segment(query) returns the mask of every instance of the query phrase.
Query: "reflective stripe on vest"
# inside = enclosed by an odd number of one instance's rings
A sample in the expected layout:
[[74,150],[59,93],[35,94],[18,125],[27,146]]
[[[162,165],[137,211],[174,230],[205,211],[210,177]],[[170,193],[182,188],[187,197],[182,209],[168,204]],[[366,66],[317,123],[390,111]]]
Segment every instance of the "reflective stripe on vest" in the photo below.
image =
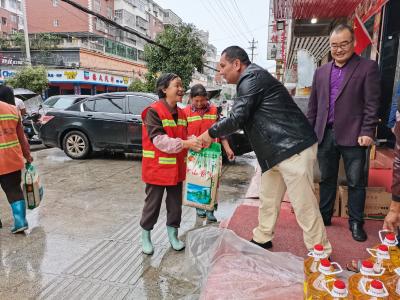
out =
[[187,124],[186,120],[182,119],[178,119],[176,124],[174,120],[164,119],[162,121],[162,126],[165,127],[176,127],[178,125],[183,126],[187,126]]
[[19,145],[19,141],[17,140],[13,140],[15,141],[11,141],[6,143],[0,143],[0,149],[5,149],[15,147]]
[[188,117],[187,120],[189,123],[192,122],[196,121],[200,121],[202,120],[201,116],[190,116],[192,117]]
[[155,151],[147,150],[143,150],[143,157],[150,158],[155,158]]
[[0,114],[0,121],[13,120],[18,121],[19,119],[20,118],[16,115],[12,114]]
[[159,164],[176,164],[176,157],[159,157]]
[[208,114],[204,114],[203,119],[213,120],[217,120],[217,115]]
[[178,119],[177,124],[181,126],[187,126],[187,121],[182,119]]

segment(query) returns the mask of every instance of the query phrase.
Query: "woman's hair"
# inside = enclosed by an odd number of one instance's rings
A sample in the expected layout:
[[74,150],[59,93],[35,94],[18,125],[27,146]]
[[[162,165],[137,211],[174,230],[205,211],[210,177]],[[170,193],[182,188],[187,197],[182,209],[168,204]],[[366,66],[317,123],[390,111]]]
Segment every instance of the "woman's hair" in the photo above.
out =
[[205,88],[202,84],[195,84],[197,85],[193,85],[190,90],[190,97],[193,98],[197,96],[202,96],[207,97],[207,92]]
[[165,98],[166,95],[163,90],[164,89],[168,88],[170,82],[177,78],[179,78],[179,76],[173,73],[164,73],[166,74],[162,74],[158,79],[156,83],[156,90],[159,98]]
[[9,87],[4,85],[0,85],[0,101],[13,105],[15,105],[14,93],[12,88]]

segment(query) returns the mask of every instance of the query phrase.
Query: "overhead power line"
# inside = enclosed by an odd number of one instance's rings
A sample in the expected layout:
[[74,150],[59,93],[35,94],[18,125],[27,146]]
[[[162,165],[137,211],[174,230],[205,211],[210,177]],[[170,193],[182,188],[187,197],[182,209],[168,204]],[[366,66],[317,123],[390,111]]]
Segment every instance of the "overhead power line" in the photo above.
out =
[[248,27],[246,20],[241,12],[241,11],[237,4],[236,0],[233,0],[233,2],[236,8],[236,10],[238,13],[238,14],[242,21],[245,27],[248,32],[252,30],[249,29],[249,25]]
[[62,1],[69,4],[82,11],[96,17],[104,22],[114,26],[119,29],[137,36],[149,43],[157,46],[166,50],[170,50],[169,48],[154,41],[144,36],[129,28],[122,26],[114,21],[113,21],[102,15],[91,10],[90,10],[83,6],[73,1],[69,0],[60,0]]

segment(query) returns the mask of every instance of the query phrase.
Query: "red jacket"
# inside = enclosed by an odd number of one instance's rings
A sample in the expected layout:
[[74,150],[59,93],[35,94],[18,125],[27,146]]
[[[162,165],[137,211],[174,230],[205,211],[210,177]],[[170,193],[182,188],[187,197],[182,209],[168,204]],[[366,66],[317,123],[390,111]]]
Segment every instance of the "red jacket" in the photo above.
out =
[[188,124],[187,130],[188,136],[195,135],[196,137],[199,136],[211,127],[217,120],[218,116],[217,107],[213,105],[210,105],[209,111],[202,116],[197,112],[192,111],[191,104],[185,107],[185,112]]
[[177,138],[186,139],[187,135],[187,123],[185,115],[182,109],[177,108],[178,114],[178,119],[177,124],[174,120],[166,105],[160,101],[158,101],[143,111],[142,116],[143,123],[142,128],[142,145],[143,149],[142,168],[142,180],[146,183],[163,186],[173,186],[185,180],[186,172],[186,159],[187,151],[185,150],[175,154],[170,154],[163,152],[156,148],[149,138],[144,121],[150,107],[156,111],[168,136],[172,138]]
[[8,104],[4,102],[0,101],[0,175],[2,175],[14,172],[23,169],[24,165],[24,159],[20,143],[18,138],[17,131],[17,126],[19,121],[21,123],[19,113],[16,107]]

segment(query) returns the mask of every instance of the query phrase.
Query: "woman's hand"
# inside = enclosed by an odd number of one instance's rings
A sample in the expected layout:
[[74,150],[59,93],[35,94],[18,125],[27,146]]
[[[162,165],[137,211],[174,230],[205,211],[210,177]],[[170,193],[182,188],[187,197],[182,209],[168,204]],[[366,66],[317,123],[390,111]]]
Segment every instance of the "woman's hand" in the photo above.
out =
[[30,163],[34,162],[33,161],[33,157],[29,154],[26,158],[25,156],[26,161]]
[[199,152],[202,148],[202,142],[197,138],[191,138],[187,140],[183,140],[182,143],[184,149],[190,149],[194,151]]

